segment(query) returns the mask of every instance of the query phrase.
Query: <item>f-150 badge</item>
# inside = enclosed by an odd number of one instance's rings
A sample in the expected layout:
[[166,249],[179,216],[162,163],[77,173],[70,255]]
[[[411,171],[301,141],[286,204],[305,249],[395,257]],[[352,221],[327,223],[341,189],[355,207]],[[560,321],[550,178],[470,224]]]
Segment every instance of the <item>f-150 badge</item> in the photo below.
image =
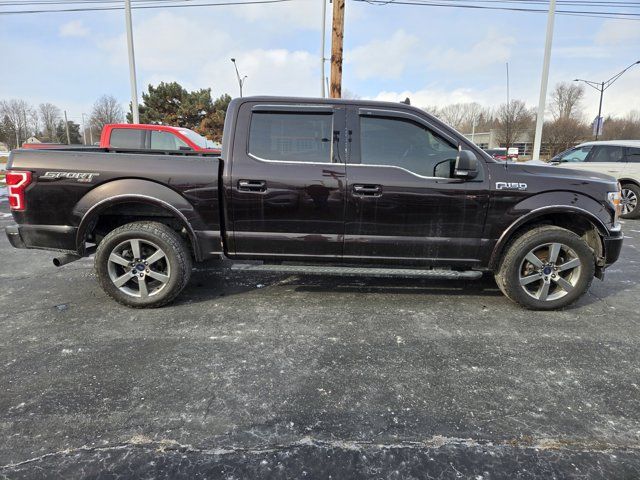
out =
[[62,172],[48,171],[43,175],[38,178],[47,180],[68,179],[74,179],[78,182],[84,183],[88,183],[92,182],[93,178],[100,175],[99,173],[75,172]]
[[526,191],[528,187],[529,186],[525,183],[511,182],[496,182],[496,189],[499,190],[513,190]]

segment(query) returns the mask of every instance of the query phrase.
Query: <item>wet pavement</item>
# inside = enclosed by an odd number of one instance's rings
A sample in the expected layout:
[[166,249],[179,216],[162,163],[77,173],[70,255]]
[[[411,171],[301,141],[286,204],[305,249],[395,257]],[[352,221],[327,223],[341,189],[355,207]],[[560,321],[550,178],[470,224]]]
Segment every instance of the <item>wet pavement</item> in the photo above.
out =
[[[12,250],[3,234],[0,239],[0,333],[0,478],[409,478],[640,478],[640,221],[626,221],[622,259],[575,306],[560,312],[529,312],[514,305],[501,295],[490,277],[473,283],[232,273],[211,263],[195,271],[190,284],[175,304],[158,310],[131,310],[110,301],[97,286],[90,258],[55,269],[51,252]],[[0,205],[0,228],[9,223],[5,202]]]

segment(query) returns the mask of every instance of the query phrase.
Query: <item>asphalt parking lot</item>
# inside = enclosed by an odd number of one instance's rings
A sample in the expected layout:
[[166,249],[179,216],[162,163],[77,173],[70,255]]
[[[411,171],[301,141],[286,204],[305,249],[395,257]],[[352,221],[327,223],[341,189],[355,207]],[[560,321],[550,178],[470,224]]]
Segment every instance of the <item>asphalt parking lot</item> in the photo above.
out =
[[[51,253],[11,249],[3,233],[0,237],[0,383],[0,478],[149,477],[186,478],[534,478],[639,478],[640,469],[640,221],[624,222],[627,237],[621,258],[575,307],[559,312],[529,312],[514,305],[501,295],[490,277],[477,283],[245,274],[207,266],[196,271],[189,286],[175,304],[158,310],[129,310],[109,300],[97,286],[90,258],[55,269]],[[0,205],[0,228],[9,223],[6,202]]]

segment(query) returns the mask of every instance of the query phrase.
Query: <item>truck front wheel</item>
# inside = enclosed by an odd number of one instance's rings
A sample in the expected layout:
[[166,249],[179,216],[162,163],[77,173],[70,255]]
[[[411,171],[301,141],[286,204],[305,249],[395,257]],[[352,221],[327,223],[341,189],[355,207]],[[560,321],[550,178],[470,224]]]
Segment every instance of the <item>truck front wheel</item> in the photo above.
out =
[[563,228],[552,226],[542,226],[533,229],[516,238],[507,248],[498,271],[495,276],[498,286],[507,297],[529,309],[538,310],[547,310],[558,309],[569,305],[579,298],[589,288],[595,274],[595,256],[588,244],[578,235]]
[[173,300],[187,284],[191,274],[192,264],[189,250],[183,238],[168,226],[157,222],[134,222],[119,227],[107,234],[98,247],[95,258],[95,269],[101,286],[106,293],[121,304],[134,308],[159,307]]

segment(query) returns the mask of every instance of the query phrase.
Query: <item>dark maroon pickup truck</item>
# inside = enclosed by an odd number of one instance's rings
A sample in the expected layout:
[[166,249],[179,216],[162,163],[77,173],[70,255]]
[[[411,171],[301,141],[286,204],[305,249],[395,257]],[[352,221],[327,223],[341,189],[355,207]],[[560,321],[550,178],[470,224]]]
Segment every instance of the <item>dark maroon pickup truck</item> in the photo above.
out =
[[569,305],[588,289],[594,277],[603,278],[605,268],[619,257],[623,236],[619,226],[620,192],[616,180],[608,176],[553,167],[497,162],[454,130],[423,111],[403,104],[342,100],[260,97],[244,97],[230,103],[225,125],[222,156],[193,153],[94,150],[15,150],[9,158],[7,180],[15,224],[6,228],[12,246],[63,252],[53,261],[58,266],[95,252],[95,269],[106,294],[131,307],[161,306],[176,297],[189,280],[193,262],[214,258],[259,262],[236,262],[233,268],[251,271],[275,271],[310,274],[375,275],[425,278],[472,279],[491,271],[504,294],[529,309],[553,309]]

